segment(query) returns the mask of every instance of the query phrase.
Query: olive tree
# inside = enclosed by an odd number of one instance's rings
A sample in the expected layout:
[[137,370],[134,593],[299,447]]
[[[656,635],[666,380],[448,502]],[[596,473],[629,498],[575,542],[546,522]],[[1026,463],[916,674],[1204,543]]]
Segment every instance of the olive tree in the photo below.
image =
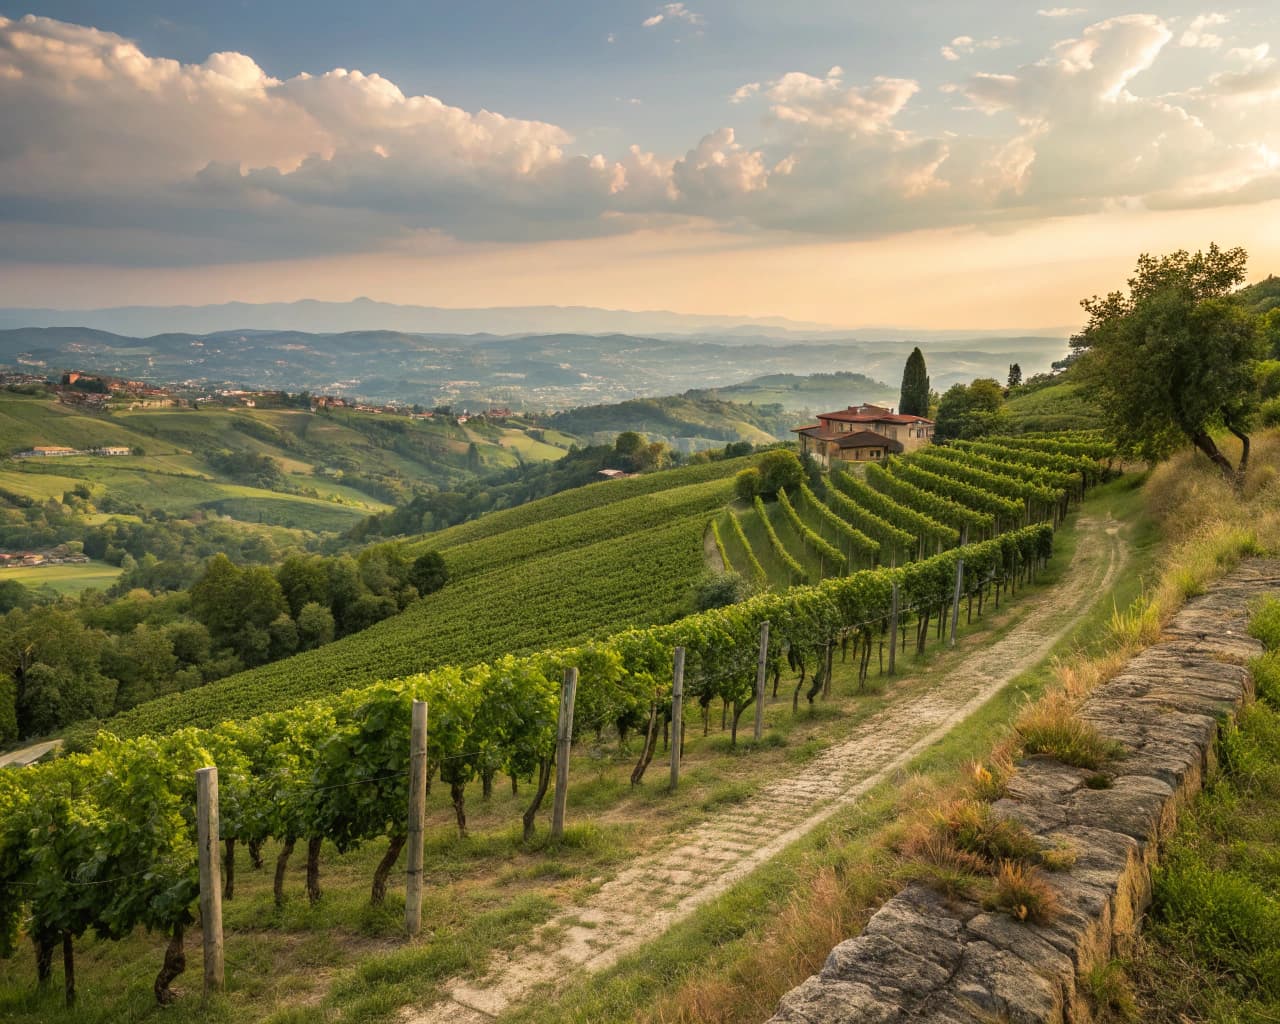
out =
[[[1191,254],[1182,250],[1166,256],[1141,255],[1127,292],[1117,291],[1081,301],[1089,317],[1086,327],[1070,341],[1079,356],[1079,373],[1086,386],[1093,389],[1103,410],[1103,424],[1121,448],[1153,461],[1167,457],[1177,447],[1189,441],[1230,478],[1242,479],[1249,458],[1249,422],[1256,407],[1255,364],[1264,352],[1258,317],[1230,300],[1231,293],[1244,281],[1247,255],[1243,249],[1222,250],[1211,244],[1207,252]],[[1225,428],[1242,441],[1242,456],[1235,467],[1214,441],[1213,432]]]

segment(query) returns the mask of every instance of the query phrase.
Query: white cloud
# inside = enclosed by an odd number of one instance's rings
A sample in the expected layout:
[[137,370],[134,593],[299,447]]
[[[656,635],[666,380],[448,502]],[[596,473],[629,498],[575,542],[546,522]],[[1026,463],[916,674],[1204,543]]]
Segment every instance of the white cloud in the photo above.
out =
[[607,34],[606,39],[606,43],[611,44],[616,43],[616,34],[611,32]]
[[978,50],[996,50],[1017,44],[1017,40],[1004,37],[996,36],[981,40],[975,40],[972,36],[962,35],[952,39],[949,45],[943,46],[940,51],[941,55],[949,61],[958,61],[963,56],[972,54]]
[[1222,37],[1209,31],[1209,29],[1226,24],[1229,20],[1226,15],[1220,13],[1212,12],[1196,16],[1178,40],[1181,47],[1215,49],[1221,47],[1224,41]]
[[1248,64],[1253,64],[1261,62],[1267,58],[1271,48],[1266,42],[1253,47],[1240,47],[1231,49],[1226,53],[1229,59],[1242,61]]
[[[953,99],[923,98],[914,78],[886,76],[853,81],[840,66],[746,83],[729,96],[738,124],[715,127],[678,157],[634,145],[613,156],[579,152],[570,133],[554,123],[457,108],[429,95],[409,95],[381,75],[343,69],[277,80],[242,53],[216,53],[197,65],[154,58],[118,35],[40,18],[0,19],[0,99],[6,122],[0,137],[0,258],[167,263],[273,258],[404,246],[420,235],[502,241],[574,238],[697,219],[740,230],[798,231],[848,237],[965,223],[991,224],[1093,211],[1119,205],[1202,206],[1280,195],[1280,66],[1265,45],[1207,56],[1218,68],[1193,87],[1174,94],[1144,78],[1176,41],[1169,24],[1154,15],[1132,15],[1098,22],[1053,45],[1040,60],[959,77],[945,87]],[[990,116],[976,131],[971,119],[945,118],[946,131],[923,132],[912,104],[959,104]],[[952,46],[999,50],[962,36]]]
[[843,80],[843,69],[836,65],[821,78],[800,72],[791,72],[761,88],[762,93],[770,102],[770,112],[777,121],[826,130],[836,130],[857,133],[872,133],[885,130],[920,87],[914,80],[878,76],[868,85],[846,87]]
[[681,21],[694,26],[701,26],[705,21],[702,15],[687,8],[684,2],[665,3],[658,12],[642,21],[642,27],[649,28],[656,27],[664,22]]
[[1062,18],[1076,16],[1086,13],[1088,9],[1075,7],[1056,7],[1045,9],[1039,9],[1036,13],[1040,16],[1048,18]]

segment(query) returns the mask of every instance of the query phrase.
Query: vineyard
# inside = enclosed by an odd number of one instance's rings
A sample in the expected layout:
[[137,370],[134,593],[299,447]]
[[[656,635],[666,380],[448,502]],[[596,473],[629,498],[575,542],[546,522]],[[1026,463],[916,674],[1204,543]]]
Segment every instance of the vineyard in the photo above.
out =
[[[609,634],[629,624],[663,621],[677,612],[689,588],[703,571],[702,536],[710,510],[723,506],[732,491],[731,475],[743,467],[743,460],[730,460],[579,488],[433,534],[455,582],[374,626],[316,650],[141,705],[109,721],[108,728],[117,735],[132,736],[288,708],[309,699],[379,679],[414,674],[447,663],[468,664],[510,653],[523,653]],[[430,547],[417,540],[410,545],[415,554]],[[482,570],[481,555],[493,561]]]
[[1048,522],[1056,526],[1071,504],[1105,475],[1112,448],[1092,435],[1080,433],[1035,437],[1003,438],[930,447],[882,462],[835,468],[814,487],[802,483],[792,495],[780,494],[772,502],[757,496],[751,507],[723,512],[714,522],[729,566],[750,580],[766,580],[776,588],[811,582],[863,568],[898,565],[935,554],[969,539],[988,539],[1030,523]]
[[[669,597],[701,564],[706,521],[733,491],[728,475],[668,490],[652,513],[625,494],[620,501],[569,513],[563,537],[580,537],[573,517],[589,515],[617,536],[575,549],[533,516],[528,540],[513,532],[511,548],[537,554],[511,570],[478,571],[442,593],[465,609],[447,631],[434,604],[397,629],[376,627],[318,652],[325,664],[297,659],[143,708],[118,723],[136,738],[99,737],[92,750],[19,772],[0,772],[0,950],[11,952],[21,927],[35,941],[37,976],[47,978],[58,945],[70,966],[75,942],[90,931],[107,940],[144,928],[168,937],[155,997],[168,1002],[198,892],[195,771],[206,764],[218,767],[229,895],[238,845],[256,859],[269,839],[277,851],[275,899],[282,901],[287,864],[301,846],[309,899],[321,897],[323,842],[343,851],[384,839],[388,849],[369,880],[371,903],[381,903],[407,837],[411,700],[428,703],[427,778],[447,787],[458,831],[466,834],[469,794],[488,794],[499,776],[529,787],[520,829],[529,840],[551,790],[563,678],[573,669],[578,680],[571,736],[638,733],[644,741],[630,778],[638,785],[673,714],[673,655],[682,650],[684,714],[708,730],[717,705],[734,745],[741,715],[760,698],[760,636],[769,623],[763,666],[775,700],[785,674],[793,711],[829,692],[834,650],[852,659],[861,681],[886,651],[924,650],[930,636],[1030,583],[1053,551],[1054,527],[1073,500],[1104,475],[1109,449],[1085,435],[965,445],[867,467],[866,481],[837,471],[821,493],[804,486],[716,521],[715,539],[724,559],[757,580],[780,570],[813,583],[765,590],[744,601],[661,624],[618,630],[609,623],[642,621],[656,594]],[[505,535],[459,530],[449,548],[464,566],[478,548]],[[503,576],[506,604],[480,620],[479,603],[495,599],[494,574]],[[300,701],[375,673],[400,678]],[[665,522],[628,533],[629,523]]]

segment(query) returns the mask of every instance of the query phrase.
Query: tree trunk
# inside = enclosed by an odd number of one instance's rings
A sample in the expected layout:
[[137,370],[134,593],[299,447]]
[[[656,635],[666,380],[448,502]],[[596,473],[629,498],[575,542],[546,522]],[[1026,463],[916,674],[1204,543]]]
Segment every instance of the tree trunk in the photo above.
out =
[[276,861],[273,890],[275,904],[277,908],[281,907],[284,899],[283,888],[288,861],[293,852],[296,841],[294,837],[286,837]]
[[65,1005],[69,1008],[74,1006],[76,1001],[73,939],[71,932],[65,930],[62,935]]
[[33,935],[38,987],[45,987],[51,979],[52,962],[55,946],[51,937],[37,933]]
[[248,850],[252,866],[255,870],[259,870],[263,868],[262,845],[262,840],[250,840],[248,843]]
[[319,837],[313,837],[308,840],[307,851],[306,878],[306,888],[309,901],[313,905],[319,901],[322,895],[320,884],[320,855],[323,839]]
[[1235,470],[1217,446],[1210,435],[1202,431],[1192,435],[1193,444],[1200,450],[1219,468],[1228,479],[1235,479]]
[[492,769],[481,773],[482,787],[482,801],[488,801],[492,798],[493,782],[495,773]]
[[511,791],[513,797],[518,796],[519,792],[519,778],[514,774],[510,775]]
[[526,843],[532,838],[534,831],[534,821],[548,788],[551,775],[552,763],[551,758],[545,757],[540,760],[535,793],[533,799],[523,815],[523,839]]
[[375,870],[371,892],[371,904],[381,906],[385,901],[388,877],[407,841],[407,834],[390,836],[388,849]]
[[450,782],[450,792],[460,837],[467,838],[465,805],[465,784],[457,782]]
[[657,702],[652,702],[648,724],[640,758],[631,774],[631,783],[633,787],[639,784],[654,754],[656,746],[658,707]]
[[754,694],[744,702],[735,701],[731,727],[731,747],[736,748],[736,739],[740,717],[745,710],[755,702]]
[[1239,439],[1242,445],[1242,453],[1235,474],[1237,486],[1242,486],[1247,470],[1250,456],[1251,442],[1249,434],[1239,429],[1228,420],[1227,429]]
[[158,1005],[165,1006],[173,1003],[176,998],[170,987],[171,982],[185,971],[186,963],[184,945],[184,924],[176,923],[173,927],[170,940],[166,948],[162,967],[156,978],[154,985],[154,993]]
[[223,898],[228,901],[232,900],[234,896],[235,866],[235,851],[236,839],[227,837],[224,841],[224,865],[225,869]]

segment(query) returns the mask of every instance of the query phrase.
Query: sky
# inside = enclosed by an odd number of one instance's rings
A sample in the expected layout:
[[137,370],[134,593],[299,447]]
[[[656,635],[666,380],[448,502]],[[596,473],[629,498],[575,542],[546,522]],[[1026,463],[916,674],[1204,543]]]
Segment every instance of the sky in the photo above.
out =
[[174,5],[144,0],[12,5],[0,0],[0,304],[72,307],[357,298],[448,306],[560,304],[777,317],[849,327],[1030,328],[1078,324],[1080,297],[1121,287],[1139,253],[1244,245],[1254,278],[1280,271],[1280,4],[1209,7],[1193,2],[1046,7],[1031,3],[911,0],[889,5],[830,0],[691,0],[667,4],[640,0],[472,0],[468,3],[251,0]]

